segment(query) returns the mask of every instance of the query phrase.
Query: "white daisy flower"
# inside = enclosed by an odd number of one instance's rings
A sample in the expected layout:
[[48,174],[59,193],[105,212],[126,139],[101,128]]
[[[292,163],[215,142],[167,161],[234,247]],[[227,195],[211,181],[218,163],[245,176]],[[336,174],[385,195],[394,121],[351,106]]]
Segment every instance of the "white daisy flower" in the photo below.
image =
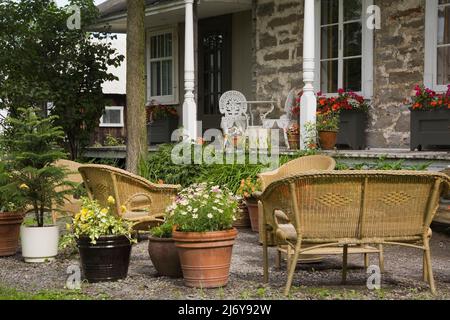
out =
[[214,218],[212,217],[214,216],[210,213],[206,216],[210,219]]
[[193,219],[197,219],[198,218],[198,214],[193,214],[192,217]]

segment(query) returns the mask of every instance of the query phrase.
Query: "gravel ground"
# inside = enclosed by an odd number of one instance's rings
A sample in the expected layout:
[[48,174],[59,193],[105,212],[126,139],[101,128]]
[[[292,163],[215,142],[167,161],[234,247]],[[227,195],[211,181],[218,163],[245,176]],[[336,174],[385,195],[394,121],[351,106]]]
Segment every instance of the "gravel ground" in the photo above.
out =
[[[294,279],[294,286],[289,299],[450,299],[450,236],[434,232],[432,240],[432,251],[433,267],[438,293],[434,298],[429,292],[428,285],[422,281],[422,256],[420,250],[394,246],[385,247],[385,273],[382,277],[382,290],[369,291],[366,287],[367,276],[364,269],[362,255],[350,256],[349,265],[348,284],[340,285],[341,273],[341,256],[325,256],[323,262],[307,266],[299,266]],[[282,294],[286,278],[285,266],[280,270],[276,270],[273,265],[276,250],[271,250],[270,285],[262,285],[262,248],[258,243],[256,234],[246,230],[241,230],[234,247],[229,285],[225,288],[217,289],[195,289],[184,287],[182,279],[171,279],[157,276],[148,255],[147,240],[134,245],[131,260],[128,278],[122,281],[112,283],[82,284],[82,292],[94,298],[125,299],[286,299]],[[35,292],[46,289],[55,290],[64,290],[67,266],[78,263],[78,258],[76,254],[61,253],[55,262],[34,265],[24,263],[19,254],[13,257],[0,259],[0,285],[28,292]],[[377,264],[377,258],[374,254],[370,259],[370,263]]]

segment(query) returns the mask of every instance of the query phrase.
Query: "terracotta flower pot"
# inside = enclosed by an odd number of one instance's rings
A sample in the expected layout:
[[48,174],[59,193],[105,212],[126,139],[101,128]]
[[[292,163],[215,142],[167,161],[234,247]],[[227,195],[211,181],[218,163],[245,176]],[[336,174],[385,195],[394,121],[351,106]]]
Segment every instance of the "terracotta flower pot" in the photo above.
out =
[[337,132],[333,131],[319,131],[318,136],[319,134],[319,141],[320,145],[323,150],[333,150],[335,147],[337,139]]
[[293,134],[289,133],[287,134],[288,138],[289,146],[290,150],[298,150],[299,148],[299,141],[300,139],[299,134]]
[[148,251],[152,262],[159,275],[164,276],[175,278],[178,278],[182,277],[182,273],[180,261],[177,249],[174,242],[173,238],[163,238],[149,237],[149,244]]
[[17,251],[20,229],[23,219],[23,215],[18,213],[11,213],[0,213],[0,256],[8,256],[15,255]]
[[244,202],[240,202],[238,208],[238,213],[237,220],[234,222],[233,227],[238,228],[249,228],[251,227],[251,223],[247,206]]
[[259,232],[259,225],[258,208],[258,204],[256,200],[252,199],[246,199],[246,205],[248,209],[249,215],[250,218],[252,231],[257,232]]
[[185,285],[189,287],[212,288],[221,287],[225,286],[228,282],[232,251],[237,232],[234,228],[230,230],[210,232],[185,232],[173,231],[173,237],[177,246],[182,268]]
[[96,244],[92,244],[90,238],[86,237],[82,237],[77,240],[84,277],[90,282],[113,281],[126,278],[127,276],[131,252],[132,247],[128,238],[124,236],[118,236],[112,235],[110,236],[102,236],[98,239]]

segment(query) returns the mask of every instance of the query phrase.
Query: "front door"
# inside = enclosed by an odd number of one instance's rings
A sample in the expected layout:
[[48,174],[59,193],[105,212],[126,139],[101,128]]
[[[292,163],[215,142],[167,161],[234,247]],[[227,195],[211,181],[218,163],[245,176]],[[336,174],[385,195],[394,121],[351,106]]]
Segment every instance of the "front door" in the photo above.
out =
[[222,93],[231,89],[231,15],[225,15],[199,21],[198,36],[199,55],[198,56],[199,85],[198,96],[198,118],[202,123],[203,131],[212,128],[220,129],[221,115],[219,111],[219,100]]

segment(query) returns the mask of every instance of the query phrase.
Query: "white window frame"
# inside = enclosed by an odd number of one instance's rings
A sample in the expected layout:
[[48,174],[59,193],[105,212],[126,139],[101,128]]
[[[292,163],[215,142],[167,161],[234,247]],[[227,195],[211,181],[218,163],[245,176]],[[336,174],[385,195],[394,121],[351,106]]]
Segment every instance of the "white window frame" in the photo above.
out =
[[[147,104],[154,100],[161,104],[166,105],[175,105],[179,103],[179,91],[178,62],[178,30],[176,26],[167,27],[155,29],[148,29],[146,37],[146,61],[147,97]],[[172,95],[160,96],[151,96],[151,51],[151,37],[163,34],[172,33],[172,59],[173,63],[172,72]]]
[[427,87],[435,91],[440,92],[447,92],[447,84],[441,85],[437,85],[437,69],[438,27],[438,0],[426,0],[426,15],[425,38],[425,61],[424,84]]
[[104,123],[103,120],[103,114],[102,117],[100,118],[100,122],[99,127],[120,128],[123,128],[124,126],[124,106],[105,106],[105,111],[108,110],[119,110],[120,112],[120,123]]
[[[361,86],[362,90],[357,93],[370,100],[373,96],[373,62],[374,40],[374,30],[367,28],[366,22],[368,17],[367,8],[373,4],[373,0],[362,0],[362,15],[361,19],[362,25],[362,54],[361,65],[362,63]],[[316,0],[315,7],[316,22],[315,29],[316,36],[315,39],[315,65],[316,75],[314,85],[316,91],[321,91],[321,0]],[[342,79],[343,67],[343,61],[342,57],[343,53],[343,48],[339,48],[339,67],[338,76],[339,78],[338,89],[343,87]],[[343,5],[340,5],[339,22],[339,36],[342,40],[343,34],[343,29],[344,23],[340,20],[343,15]],[[335,96],[339,93],[323,93],[327,96]]]

